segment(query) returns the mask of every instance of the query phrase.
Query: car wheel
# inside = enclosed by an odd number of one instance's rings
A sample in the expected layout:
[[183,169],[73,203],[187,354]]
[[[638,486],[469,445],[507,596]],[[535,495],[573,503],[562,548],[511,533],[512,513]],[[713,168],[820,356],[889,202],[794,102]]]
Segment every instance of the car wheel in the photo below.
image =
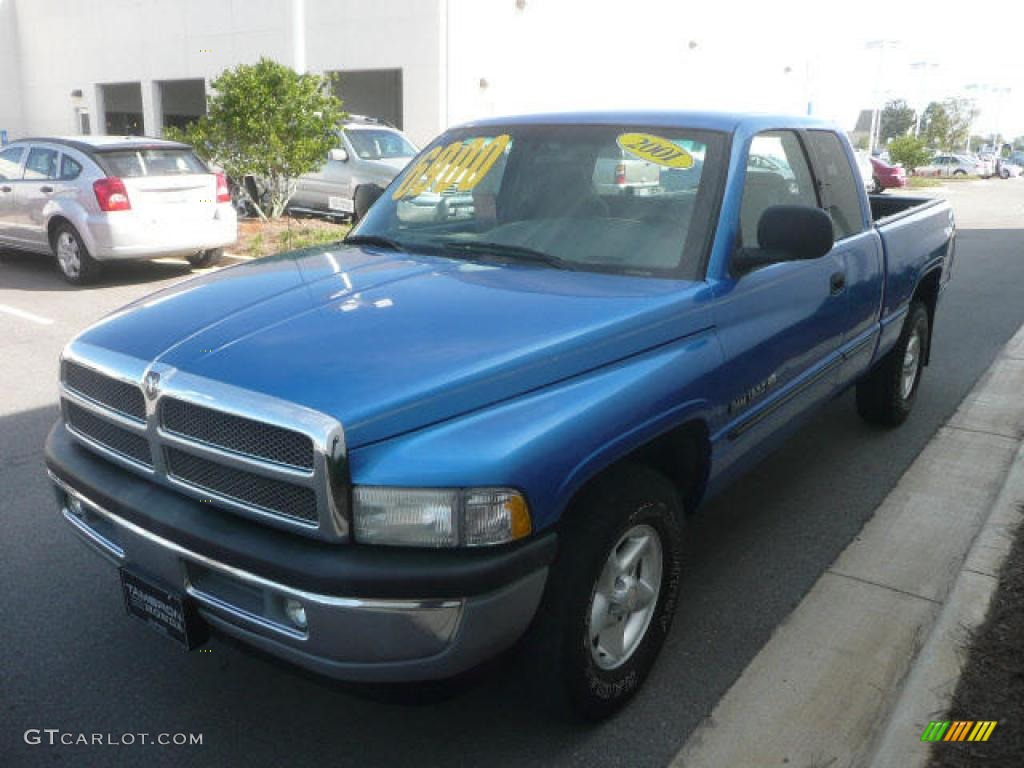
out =
[[1003,168],[1000,172],[1000,178],[1004,180],[1005,180],[1009,179],[1011,175],[1009,171]]
[[187,257],[187,259],[193,268],[203,268],[215,265],[223,258],[223,248],[217,248],[215,249],[210,249],[198,252]]
[[51,238],[51,246],[61,272],[65,279],[71,284],[80,285],[90,282],[99,271],[100,265],[89,253],[77,230],[69,223],[63,222],[56,227]]
[[866,422],[897,427],[907,419],[915,401],[928,348],[930,331],[928,313],[924,303],[915,300],[910,308],[897,344],[856,386],[856,401],[858,413]]
[[962,170],[955,170],[952,174],[952,176],[967,176],[966,171]]
[[560,534],[560,551],[549,576],[547,589],[526,649],[537,666],[535,681],[545,687],[544,700],[587,720],[602,720],[617,711],[637,692],[652,667],[668,633],[676,607],[682,567],[682,504],[674,486],[661,474],[642,466],[625,466],[597,482],[574,507]]
[[884,188],[881,183],[878,177],[873,177],[873,183],[871,191],[872,194],[880,194],[884,192]]

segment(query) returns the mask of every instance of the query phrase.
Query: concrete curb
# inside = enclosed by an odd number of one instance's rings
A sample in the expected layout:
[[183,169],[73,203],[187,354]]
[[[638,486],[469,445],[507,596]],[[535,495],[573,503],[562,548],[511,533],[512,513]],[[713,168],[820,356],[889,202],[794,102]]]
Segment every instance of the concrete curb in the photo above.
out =
[[1024,399],[1024,331],[1023,327],[910,467],[856,537],[785,620],[679,752],[672,765],[693,768],[700,766],[911,766],[928,757],[928,747],[919,739],[932,714],[943,714],[959,675],[960,661],[951,662],[964,637],[946,630],[983,616],[995,584],[993,576],[1007,553],[1006,530],[1011,523],[1018,482],[1024,479]]
[[[870,766],[912,768],[926,765],[930,755],[929,745],[919,740],[930,720],[945,720],[965,662],[971,634],[984,621],[997,586],[999,571],[1011,551],[1015,533],[1024,520],[1024,446],[1022,446],[989,518],[975,540],[962,569],[931,633],[914,663],[888,723],[881,735],[870,762]],[[949,719],[998,719],[999,713],[953,712]]]

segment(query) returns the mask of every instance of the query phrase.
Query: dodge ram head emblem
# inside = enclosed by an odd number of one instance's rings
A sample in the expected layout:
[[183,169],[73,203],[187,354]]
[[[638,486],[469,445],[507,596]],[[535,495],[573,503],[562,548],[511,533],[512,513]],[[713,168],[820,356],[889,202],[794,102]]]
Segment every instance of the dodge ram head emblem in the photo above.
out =
[[145,375],[143,385],[146,396],[151,400],[155,398],[158,392],[160,383],[160,374],[155,371],[150,371]]

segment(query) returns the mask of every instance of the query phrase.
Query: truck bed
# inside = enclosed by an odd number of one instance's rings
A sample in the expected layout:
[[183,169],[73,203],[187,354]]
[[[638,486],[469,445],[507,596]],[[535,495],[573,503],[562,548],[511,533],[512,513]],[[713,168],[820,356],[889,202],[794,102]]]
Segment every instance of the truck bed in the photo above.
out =
[[[872,217],[883,244],[887,278],[885,292],[883,318],[898,311],[908,303],[920,277],[946,259],[952,259],[953,216],[949,203],[941,199],[924,197],[869,195]],[[943,271],[944,280],[949,280],[951,263]]]

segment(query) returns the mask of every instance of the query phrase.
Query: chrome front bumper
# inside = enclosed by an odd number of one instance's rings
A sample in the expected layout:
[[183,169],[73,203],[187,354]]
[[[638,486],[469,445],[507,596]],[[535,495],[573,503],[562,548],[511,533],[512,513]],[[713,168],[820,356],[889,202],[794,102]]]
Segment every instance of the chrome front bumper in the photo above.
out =
[[[548,568],[540,569],[494,592],[467,598],[410,600],[354,598],[314,593],[271,580],[189,550],[103,508],[50,472],[62,516],[89,546],[117,566],[136,569],[169,588],[187,595],[195,601],[200,616],[215,629],[292,663],[337,679],[392,682],[445,678],[472,667],[512,645],[526,629],[540,603]],[[285,610],[286,600],[298,601],[305,611],[306,627],[296,625]]]

